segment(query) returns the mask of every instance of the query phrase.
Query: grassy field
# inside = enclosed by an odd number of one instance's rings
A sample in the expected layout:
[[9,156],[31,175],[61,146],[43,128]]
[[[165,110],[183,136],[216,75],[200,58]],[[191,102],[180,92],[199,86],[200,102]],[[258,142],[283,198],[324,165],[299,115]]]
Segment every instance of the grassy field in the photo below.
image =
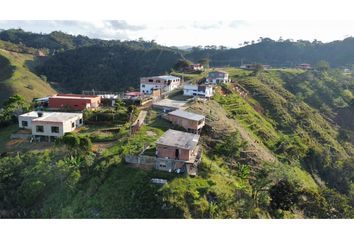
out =
[[0,104],[6,99],[11,96],[15,94],[20,94],[29,102],[36,97],[42,97],[56,93],[55,91],[51,86],[36,75],[32,73],[30,69],[36,62],[35,56],[30,54],[26,54],[7,51],[0,48],[0,59],[2,63],[0,67],[2,68],[0,72]]

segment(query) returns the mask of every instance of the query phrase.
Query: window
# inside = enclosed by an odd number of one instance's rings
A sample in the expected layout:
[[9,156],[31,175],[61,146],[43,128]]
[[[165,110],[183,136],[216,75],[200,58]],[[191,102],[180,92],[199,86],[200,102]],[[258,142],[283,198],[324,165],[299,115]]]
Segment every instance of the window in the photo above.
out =
[[145,85],[143,83],[142,87],[145,88]]
[[75,123],[73,121],[72,123],[72,128],[76,127],[75,126]]
[[27,127],[28,126],[28,122],[26,121],[22,121],[22,127]]
[[160,83],[161,81],[160,80],[156,80],[156,83]]
[[168,166],[164,163],[160,163],[159,166],[161,168],[166,168]]
[[36,126],[36,132],[41,133],[45,132],[44,131],[44,126]]
[[54,133],[59,133],[59,127],[55,126],[52,126],[51,128],[51,132]]
[[79,124],[82,124],[83,122],[83,120],[81,119],[79,119]]
[[39,112],[38,113],[38,117],[42,117],[43,115],[43,113]]
[[147,81],[152,82],[153,82],[153,79],[150,79]]

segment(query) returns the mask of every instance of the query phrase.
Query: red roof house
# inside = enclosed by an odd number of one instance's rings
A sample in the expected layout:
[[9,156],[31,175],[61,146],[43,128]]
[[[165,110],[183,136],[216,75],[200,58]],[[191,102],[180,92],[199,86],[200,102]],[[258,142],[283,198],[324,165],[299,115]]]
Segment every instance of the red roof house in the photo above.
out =
[[76,94],[58,94],[53,96],[49,97],[48,107],[54,109],[66,109],[66,108],[74,110],[79,110],[81,111],[85,109],[94,109],[98,108],[101,102],[101,97],[97,96],[93,96]]

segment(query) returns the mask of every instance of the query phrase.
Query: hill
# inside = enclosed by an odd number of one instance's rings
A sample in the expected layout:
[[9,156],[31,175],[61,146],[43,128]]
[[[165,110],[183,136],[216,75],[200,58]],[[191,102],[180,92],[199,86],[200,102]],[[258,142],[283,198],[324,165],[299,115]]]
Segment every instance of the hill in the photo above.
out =
[[[232,68],[226,68],[235,82],[217,88],[214,99],[207,102],[192,101],[188,105],[188,110],[206,115],[207,122],[202,132],[200,141],[203,152],[203,159],[196,177],[185,177],[177,174],[137,168],[124,163],[124,155],[129,154],[139,154],[143,146],[151,144],[169,128],[175,128],[170,123],[158,117],[158,113],[150,108],[146,122],[140,131],[133,135],[129,135],[129,122],[118,126],[119,131],[108,134],[101,131],[108,126],[98,125],[87,125],[76,134],[83,136],[87,136],[92,140],[95,147],[92,151],[80,153],[80,151],[71,149],[59,142],[46,148],[39,143],[33,143],[29,150],[22,145],[23,155],[0,158],[1,181],[0,203],[5,217],[66,218],[353,218],[353,188],[352,184],[353,160],[353,145],[338,137],[339,129],[324,118],[319,111],[307,104],[285,88],[281,81],[281,74],[302,75],[302,71],[287,70],[267,71],[259,73]],[[155,185],[150,183],[151,178],[161,178],[169,180],[167,185]],[[246,97],[239,94],[239,85],[250,92]],[[5,198],[1,193],[8,193]],[[38,147],[42,150],[33,150]]]
[[[4,43],[0,41],[0,104],[10,96],[17,94],[21,95],[29,102],[36,97],[43,97],[55,93],[55,91],[50,85],[35,74],[31,70],[37,63],[37,58],[35,55],[27,53],[20,53],[18,49],[11,48],[11,50],[15,50],[18,52],[6,50],[2,47]],[[26,49],[21,49],[22,52],[27,51]],[[9,46],[6,46],[6,49],[9,49]]]
[[0,39],[4,41],[25,45],[25,46],[40,49],[38,48],[43,48],[47,49],[52,52],[57,51],[70,49],[79,47],[99,44],[105,42],[104,40],[90,39],[87,37],[79,35],[80,36],[74,36],[57,31],[53,32],[49,34],[40,34],[23,31],[22,29],[11,29],[7,30],[0,31]]
[[11,42],[15,44],[20,44],[29,47],[37,49],[45,49],[52,54],[57,52],[61,52],[67,50],[83,47],[93,46],[110,47],[117,45],[127,45],[131,46],[144,48],[146,49],[159,47],[160,48],[168,48],[159,45],[152,41],[145,41],[141,40],[135,41],[105,40],[99,39],[93,39],[86,36],[78,35],[77,36],[65,33],[59,31],[55,31],[48,34],[42,34],[27,32],[21,29],[9,29],[0,31],[0,40]]
[[296,41],[289,40],[281,41],[275,41],[268,38],[264,38],[259,42],[235,49],[218,49],[214,46],[207,48],[193,48],[190,52],[186,54],[186,58],[196,61],[203,58],[208,58],[212,61],[209,63],[213,66],[239,66],[243,63],[257,63],[268,64],[275,67],[294,67],[299,64],[304,63],[314,64],[321,60],[324,60],[330,63],[330,65],[335,67],[342,66],[351,66],[354,62],[354,54],[352,50],[354,47],[354,38],[350,37],[340,41],[335,41],[328,43],[324,43],[316,41],[312,42],[300,40]]
[[54,82],[67,91],[80,93],[83,90],[89,90],[94,89],[99,90],[120,91],[132,87],[137,88],[139,85],[139,80],[141,76],[145,76],[158,75],[168,73],[177,60],[182,57],[179,52],[159,47],[147,48],[126,43],[109,47],[96,46],[86,47],[70,50],[56,54],[50,57],[39,66],[36,69],[39,74],[47,76],[48,82]]

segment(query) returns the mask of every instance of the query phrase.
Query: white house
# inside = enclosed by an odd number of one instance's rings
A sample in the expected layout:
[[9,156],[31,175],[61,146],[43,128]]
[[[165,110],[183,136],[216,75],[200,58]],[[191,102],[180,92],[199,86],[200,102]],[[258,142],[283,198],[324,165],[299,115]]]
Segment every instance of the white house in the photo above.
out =
[[228,83],[229,81],[229,74],[227,72],[221,71],[213,71],[208,73],[208,77],[206,79],[206,83],[217,84],[224,83]]
[[209,98],[213,96],[213,87],[210,85],[197,85],[187,84],[189,85],[184,85],[183,94],[183,95],[188,96],[200,96],[204,97]]
[[162,93],[163,92],[167,92],[171,91],[175,89],[181,85],[181,79],[178,77],[167,75],[165,76],[140,77],[140,92],[148,95],[153,93],[153,89],[160,89]]
[[62,137],[65,133],[74,131],[77,128],[83,125],[83,113],[52,112],[41,112],[34,111],[27,113],[23,114],[18,117],[19,125],[20,128],[31,129],[33,137],[37,137],[42,139],[51,141],[58,137]]

